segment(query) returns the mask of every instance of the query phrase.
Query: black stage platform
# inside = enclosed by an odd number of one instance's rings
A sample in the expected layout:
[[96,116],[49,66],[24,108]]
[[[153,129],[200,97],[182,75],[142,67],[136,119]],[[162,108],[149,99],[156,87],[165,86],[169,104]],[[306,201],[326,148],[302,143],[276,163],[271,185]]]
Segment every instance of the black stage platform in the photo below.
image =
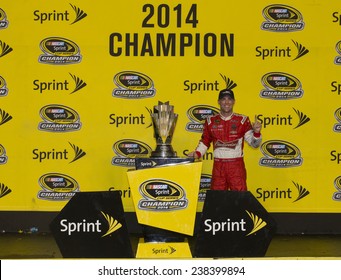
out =
[[[271,242],[266,254],[264,258],[274,259],[279,258],[300,259],[313,258],[341,259],[341,235],[275,235]],[[0,259],[61,259],[62,256],[56,243],[53,237],[50,233],[2,233],[0,236]],[[134,234],[131,238],[131,242],[134,250],[136,251],[139,236]],[[193,244],[194,240],[189,240],[191,246]]]

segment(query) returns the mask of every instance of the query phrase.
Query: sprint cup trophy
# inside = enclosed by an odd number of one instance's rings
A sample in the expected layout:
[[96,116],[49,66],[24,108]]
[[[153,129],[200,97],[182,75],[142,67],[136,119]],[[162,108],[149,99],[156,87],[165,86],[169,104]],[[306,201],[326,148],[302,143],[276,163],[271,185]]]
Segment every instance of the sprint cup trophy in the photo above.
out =
[[154,130],[154,136],[156,140],[156,149],[151,154],[151,158],[174,158],[178,155],[173,149],[171,143],[176,125],[178,115],[174,113],[174,106],[170,105],[168,101],[164,103],[160,102],[158,105],[154,106],[154,110],[151,114],[152,121]]
[[145,168],[158,167],[172,164],[187,163],[194,162],[193,158],[183,157],[178,157],[171,144],[177,121],[178,117],[178,114],[174,113],[174,106],[169,104],[169,101],[163,103],[159,101],[150,112],[154,133],[154,137],[156,141],[156,146],[155,150],[151,152],[150,158],[135,158],[135,165],[136,169],[141,169]]

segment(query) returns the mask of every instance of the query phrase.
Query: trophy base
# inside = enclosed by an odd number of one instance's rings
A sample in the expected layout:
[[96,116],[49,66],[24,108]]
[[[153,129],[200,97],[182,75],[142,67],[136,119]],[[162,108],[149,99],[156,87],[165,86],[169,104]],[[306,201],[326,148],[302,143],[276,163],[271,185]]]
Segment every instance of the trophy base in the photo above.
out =
[[151,154],[151,158],[175,158],[177,157],[177,153],[175,152],[170,144],[157,144],[155,151],[152,151]]
[[182,242],[147,242],[142,238],[140,238],[137,249],[136,258],[141,259],[156,259],[154,258],[163,259],[180,259],[184,258],[187,259],[191,259],[192,255],[189,244],[187,238]]
[[170,165],[179,164],[191,163],[194,162],[194,158],[182,158],[178,157],[170,158],[156,157],[158,158],[135,158],[135,168],[137,169],[141,169],[157,167]]
[[177,157],[176,153],[172,154],[173,153],[166,153],[152,152],[150,157],[153,158],[175,158]]

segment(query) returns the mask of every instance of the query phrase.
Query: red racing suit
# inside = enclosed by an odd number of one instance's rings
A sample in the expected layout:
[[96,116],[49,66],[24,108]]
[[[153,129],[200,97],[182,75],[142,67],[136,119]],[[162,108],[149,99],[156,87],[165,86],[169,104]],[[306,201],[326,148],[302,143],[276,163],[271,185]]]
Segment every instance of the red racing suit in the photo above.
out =
[[226,118],[219,114],[214,116],[208,117],[204,125],[202,136],[200,141],[195,151],[199,157],[203,156],[213,142],[213,151],[214,161],[212,175],[211,190],[230,190],[245,191],[247,190],[246,179],[246,170],[243,156],[244,140],[252,147],[256,148],[260,146],[262,139],[261,134],[253,132],[252,126],[248,117],[240,114],[233,113],[232,115]]

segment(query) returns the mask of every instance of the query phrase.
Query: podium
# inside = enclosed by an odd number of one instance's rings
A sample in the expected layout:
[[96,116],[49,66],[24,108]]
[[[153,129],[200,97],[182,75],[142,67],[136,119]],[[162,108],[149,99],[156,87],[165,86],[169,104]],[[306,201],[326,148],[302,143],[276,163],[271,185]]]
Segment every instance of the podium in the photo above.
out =
[[193,236],[194,230],[198,197],[202,165],[202,162],[194,162],[192,163],[186,163],[134,170],[128,170],[127,174],[137,218],[138,222],[146,227],[150,234],[155,234],[160,236],[169,234],[170,240],[155,239],[152,243],[144,237],[139,240],[136,258],[173,258],[192,257],[186,237],[187,236]]
[[203,208],[202,215],[194,251],[195,257],[205,258],[246,257],[263,257],[265,254],[273,236],[276,230],[276,223],[266,210],[249,191],[242,192],[238,191],[221,191],[207,190],[206,197]]
[[123,207],[119,191],[105,191],[101,192],[82,192],[76,193],[53,220],[50,225],[51,231],[64,258],[132,258],[134,257],[126,224]]

